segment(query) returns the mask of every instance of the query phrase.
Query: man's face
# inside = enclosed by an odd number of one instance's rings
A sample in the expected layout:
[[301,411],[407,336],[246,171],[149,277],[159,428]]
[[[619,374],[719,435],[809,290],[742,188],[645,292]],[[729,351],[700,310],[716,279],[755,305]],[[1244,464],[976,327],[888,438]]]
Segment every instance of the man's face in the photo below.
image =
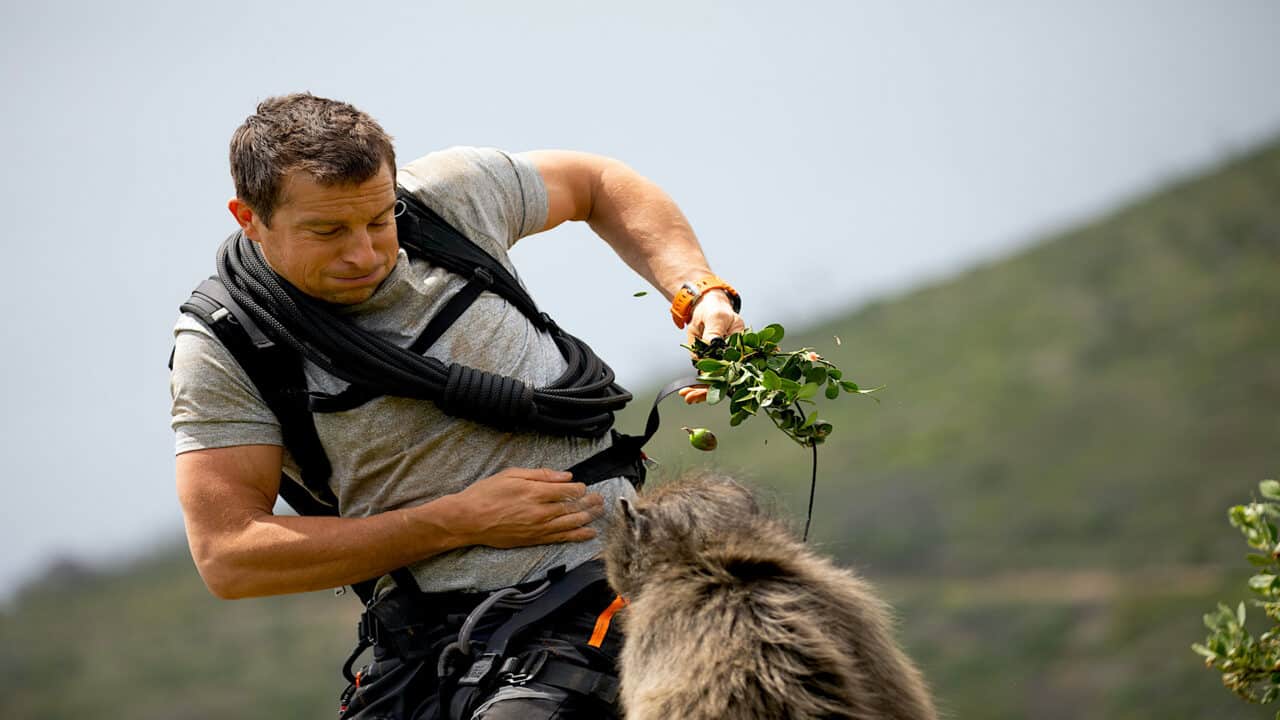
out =
[[255,213],[242,226],[249,238],[259,243],[265,258],[273,270],[306,294],[331,303],[352,304],[367,300],[394,268],[399,250],[394,214],[396,204],[395,185],[390,168],[384,167],[374,178],[359,184],[321,185],[305,172],[295,171],[285,177],[281,202],[274,211],[269,229]]

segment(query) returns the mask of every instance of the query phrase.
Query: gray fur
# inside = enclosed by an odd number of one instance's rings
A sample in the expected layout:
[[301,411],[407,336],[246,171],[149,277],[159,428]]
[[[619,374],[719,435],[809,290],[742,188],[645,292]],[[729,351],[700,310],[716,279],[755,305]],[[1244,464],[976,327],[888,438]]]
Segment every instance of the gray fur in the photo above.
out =
[[628,720],[725,720],[781,719],[918,720],[938,717],[920,674],[893,639],[891,611],[866,582],[810,551],[777,522],[763,515],[747,489],[727,479],[704,476],[661,488],[634,501],[620,500],[618,521],[611,524],[605,552],[610,584],[631,602],[623,615],[626,635],[621,658],[622,701]]

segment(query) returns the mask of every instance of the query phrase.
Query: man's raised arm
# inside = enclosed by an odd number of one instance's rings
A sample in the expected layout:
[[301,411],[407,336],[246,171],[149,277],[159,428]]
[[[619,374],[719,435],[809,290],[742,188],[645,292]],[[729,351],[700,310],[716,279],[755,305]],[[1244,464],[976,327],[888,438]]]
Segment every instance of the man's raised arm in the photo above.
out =
[[[548,212],[544,232],[568,220],[585,221],[631,267],[670,301],[685,283],[693,283],[712,273],[695,234],[680,208],[662,189],[620,161],[593,154],[559,150],[542,150],[523,153],[537,168],[547,188]],[[688,337],[709,340],[743,330],[744,323],[726,294],[720,291],[710,291],[696,304],[687,327]],[[705,391],[694,390],[693,394],[681,393],[689,403],[703,398]]]

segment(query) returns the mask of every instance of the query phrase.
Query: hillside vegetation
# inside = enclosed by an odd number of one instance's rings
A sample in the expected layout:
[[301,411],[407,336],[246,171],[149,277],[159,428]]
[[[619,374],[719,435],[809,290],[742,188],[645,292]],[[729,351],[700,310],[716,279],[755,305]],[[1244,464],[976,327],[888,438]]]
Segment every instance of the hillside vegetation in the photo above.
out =
[[[1264,718],[1275,713],[1238,703],[1188,649],[1204,635],[1199,617],[1219,600],[1243,598],[1243,549],[1224,512],[1280,467],[1280,148],[1274,144],[1202,177],[1179,184],[1105,218],[944,282],[806,329],[792,326],[783,347],[814,346],[862,385],[885,385],[878,402],[854,397],[819,406],[836,431],[821,449],[813,535],[816,545],[877,582],[898,609],[905,640],[935,687],[940,705],[957,718]],[[321,717],[335,710],[338,665],[352,642],[357,602],[328,594],[222,603],[209,597],[180,546],[118,572],[60,574],[26,590],[0,621],[0,706],[8,717],[248,718]],[[807,498],[810,457],[760,418],[730,430],[724,407],[683,408],[669,401],[652,454],[664,463],[654,482],[708,460],[764,489],[799,526]],[[710,457],[689,449],[680,425],[706,425],[718,433],[721,447]],[[650,395],[644,392],[619,422],[624,431],[641,427]]]

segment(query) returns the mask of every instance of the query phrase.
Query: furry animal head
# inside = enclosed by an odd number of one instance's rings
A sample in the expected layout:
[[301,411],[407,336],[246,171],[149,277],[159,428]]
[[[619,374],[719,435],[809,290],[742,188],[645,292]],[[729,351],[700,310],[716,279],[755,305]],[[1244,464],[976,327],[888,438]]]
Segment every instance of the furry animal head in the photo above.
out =
[[610,524],[606,544],[605,556],[610,582],[616,591],[625,596],[634,593],[656,568],[669,563],[689,564],[702,555],[709,546],[740,534],[757,532],[762,523],[767,523],[749,489],[723,476],[707,473],[691,476],[656,489],[634,500],[620,499],[614,522]]

